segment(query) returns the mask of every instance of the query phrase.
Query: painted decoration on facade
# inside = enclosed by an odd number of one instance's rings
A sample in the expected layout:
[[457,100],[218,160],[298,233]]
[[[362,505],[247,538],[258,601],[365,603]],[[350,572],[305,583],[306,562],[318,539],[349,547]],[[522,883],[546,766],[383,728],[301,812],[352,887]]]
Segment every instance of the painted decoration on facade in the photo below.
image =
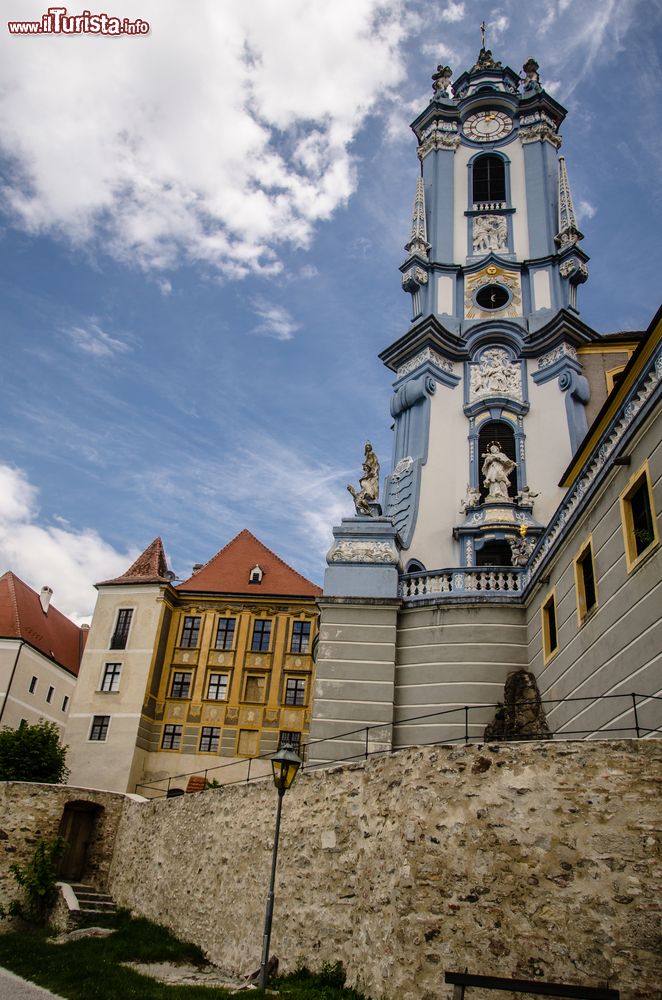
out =
[[389,543],[366,540],[342,540],[333,547],[326,558],[329,563],[340,562],[384,563],[394,565],[398,562],[398,554]]
[[391,520],[402,540],[405,548],[409,545],[411,535],[413,528],[413,517],[417,503],[416,489],[417,467],[421,463],[408,456],[399,461],[388,478],[386,486],[386,514]]
[[519,400],[523,399],[522,388],[521,365],[517,362],[512,362],[509,354],[504,348],[489,348],[483,352],[479,364],[470,366],[470,384],[469,397],[471,402],[484,397],[493,395],[506,396]]
[[508,251],[507,219],[503,216],[490,214],[477,216],[473,220],[473,231],[472,235],[473,253],[478,254],[503,251]]
[[445,358],[432,348],[426,348],[397,369],[396,376],[399,379],[413,372],[427,362],[433,364],[442,370],[453,374],[453,365],[451,361]]
[[[464,300],[465,319],[471,319],[517,317],[522,315],[522,296],[519,272],[494,265],[490,265],[477,272],[466,276]],[[482,308],[475,299],[476,295],[483,287],[496,285],[503,289],[507,292],[507,300],[502,307],[491,309]]]
[[578,362],[578,357],[576,349],[571,345],[564,342],[549,352],[539,357],[538,362],[538,369],[542,370],[548,367],[557,361],[561,361],[566,357]]

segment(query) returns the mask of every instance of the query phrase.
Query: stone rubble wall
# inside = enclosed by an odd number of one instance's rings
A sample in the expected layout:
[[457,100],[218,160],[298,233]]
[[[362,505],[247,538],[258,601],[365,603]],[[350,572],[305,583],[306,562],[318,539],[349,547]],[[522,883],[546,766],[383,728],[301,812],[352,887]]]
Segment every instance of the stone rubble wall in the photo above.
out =
[[[388,757],[301,775],[284,800],[272,947],[284,970],[342,960],[350,983],[383,1000],[435,1000],[452,996],[443,982],[445,969],[618,988],[623,1000],[662,997],[658,937],[662,874],[659,862],[659,784],[662,771],[662,744],[658,740],[412,748]],[[270,780],[246,786],[226,787],[175,799],[125,804],[117,836],[108,888],[118,903],[163,924],[202,947],[215,962],[232,971],[246,974],[259,966],[265,897],[269,878],[276,794]]]
[[[113,851],[113,846],[122,810],[129,799],[122,794],[58,785],[12,781],[0,783],[0,905],[6,906],[11,900],[19,897],[21,892],[9,867],[12,863],[24,864],[32,859],[38,839],[50,840],[57,837],[65,805],[69,802],[80,801],[92,802],[103,807],[103,811],[99,816],[88,851],[85,879],[102,891],[106,888]],[[10,929],[11,921],[0,921],[0,932]]]

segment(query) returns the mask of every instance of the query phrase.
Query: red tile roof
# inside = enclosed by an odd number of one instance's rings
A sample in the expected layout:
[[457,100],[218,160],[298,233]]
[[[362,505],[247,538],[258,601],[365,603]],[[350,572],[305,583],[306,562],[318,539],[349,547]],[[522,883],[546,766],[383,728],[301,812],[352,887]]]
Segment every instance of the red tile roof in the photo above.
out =
[[96,586],[142,583],[141,584],[168,583],[173,578],[168,568],[163,544],[161,538],[156,537],[125,573],[114,579],[103,581]]
[[[181,591],[281,596],[321,596],[322,590],[293,569],[262,543],[249,531],[244,529],[198,571],[176,588]],[[254,584],[249,583],[250,572],[257,564],[264,573],[260,583]]]
[[21,639],[72,673],[77,676],[86,632],[50,604],[47,614],[43,611],[39,595],[12,572],[7,570],[0,578],[0,637]]

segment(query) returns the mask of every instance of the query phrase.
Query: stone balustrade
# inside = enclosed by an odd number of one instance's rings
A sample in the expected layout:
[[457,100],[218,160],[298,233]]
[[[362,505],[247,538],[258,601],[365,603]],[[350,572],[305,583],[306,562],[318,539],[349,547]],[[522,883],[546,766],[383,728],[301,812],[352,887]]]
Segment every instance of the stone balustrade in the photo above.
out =
[[413,601],[433,598],[442,594],[445,599],[473,597],[511,596],[516,593],[520,593],[524,590],[523,572],[521,568],[502,568],[478,567],[477,568],[445,569],[406,574],[399,580],[399,596],[406,601]]

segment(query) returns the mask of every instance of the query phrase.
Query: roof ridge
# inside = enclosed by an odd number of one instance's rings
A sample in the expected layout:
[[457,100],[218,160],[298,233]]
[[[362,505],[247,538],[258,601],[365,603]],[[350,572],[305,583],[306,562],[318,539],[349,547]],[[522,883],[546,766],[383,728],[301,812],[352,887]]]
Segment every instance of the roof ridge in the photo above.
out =
[[309,585],[321,589],[314,582],[310,580],[283,559],[256,536],[248,528],[243,528],[239,533],[232,538],[205,563],[202,566],[196,573],[189,576],[188,580],[203,573],[206,568],[220,556],[227,549],[243,536],[248,536],[284,567]]
[[19,579],[20,583],[24,583],[9,569],[5,575],[8,577],[8,587],[13,608],[17,631],[21,636],[21,625],[15,586],[15,579]]
[[232,538],[204,563],[196,573],[189,576],[189,580],[192,575],[198,575],[201,573],[215,560],[232,544],[243,535],[246,534],[251,535],[256,541],[260,541],[247,529],[245,528]]
[[145,548],[122,574],[109,580],[100,581],[97,586],[123,583],[158,582],[167,583],[171,581],[165,549],[160,535],[157,535]]
[[283,559],[258,538],[251,533],[248,529],[244,529],[253,539],[265,549],[279,562],[288,569],[307,583],[316,586],[313,582],[307,578]]

